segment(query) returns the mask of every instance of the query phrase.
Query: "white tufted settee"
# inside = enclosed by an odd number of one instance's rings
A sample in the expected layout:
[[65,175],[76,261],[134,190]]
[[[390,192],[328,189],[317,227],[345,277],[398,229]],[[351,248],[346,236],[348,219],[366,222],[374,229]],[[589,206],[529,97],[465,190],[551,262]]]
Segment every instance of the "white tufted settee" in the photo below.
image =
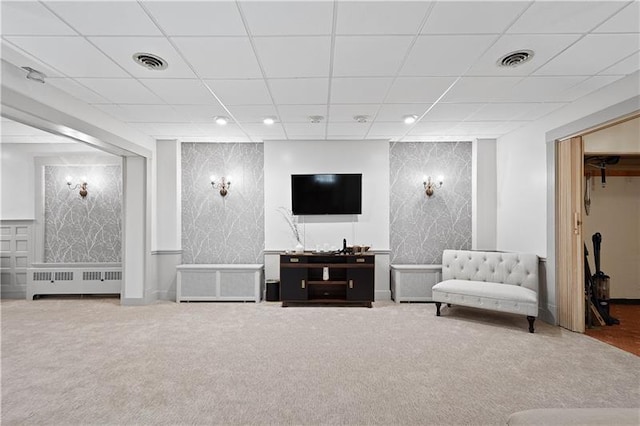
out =
[[526,315],[529,322],[529,332],[534,333],[534,321],[538,314],[538,289],[539,285],[538,268],[538,258],[535,254],[453,250],[444,250],[442,262],[442,281],[432,287],[432,300],[436,302],[437,316],[440,316],[441,303],[473,307],[497,311]]

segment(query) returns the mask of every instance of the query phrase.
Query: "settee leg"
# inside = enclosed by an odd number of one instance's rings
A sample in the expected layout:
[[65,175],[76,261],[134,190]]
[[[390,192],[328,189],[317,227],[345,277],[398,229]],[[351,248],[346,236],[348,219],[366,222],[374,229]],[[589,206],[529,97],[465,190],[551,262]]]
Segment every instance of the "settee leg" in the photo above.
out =
[[531,316],[527,316],[527,319],[529,323],[529,331],[530,333],[534,333],[534,325],[535,317]]
[[435,302],[436,308],[437,309],[436,316],[440,316],[440,314],[441,302]]

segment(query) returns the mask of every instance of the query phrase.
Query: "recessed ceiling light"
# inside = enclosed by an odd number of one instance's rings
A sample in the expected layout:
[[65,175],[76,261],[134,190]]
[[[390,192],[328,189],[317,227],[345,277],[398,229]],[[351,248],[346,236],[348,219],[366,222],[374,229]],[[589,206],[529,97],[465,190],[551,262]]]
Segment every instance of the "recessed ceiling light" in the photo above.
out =
[[275,118],[271,117],[266,117],[263,119],[263,123],[267,125],[273,125],[275,122]]
[[357,115],[353,117],[355,121],[356,121],[359,123],[366,123],[368,120],[368,116],[366,115]]
[[162,70],[166,69],[168,65],[167,61],[156,55],[148,53],[136,53],[132,56],[135,62],[144,67],[151,70]]
[[416,122],[417,116],[415,115],[408,115],[404,117],[403,120],[405,124],[412,124]]
[[315,115],[313,116],[309,116],[311,123],[320,123],[324,118],[323,116]]
[[515,67],[527,62],[533,58],[534,54],[533,50],[528,50],[524,49],[526,50],[522,50],[509,53],[500,58],[497,62],[498,67]]
[[223,116],[219,116],[215,117],[215,123],[222,126],[226,125],[228,122],[228,118]]

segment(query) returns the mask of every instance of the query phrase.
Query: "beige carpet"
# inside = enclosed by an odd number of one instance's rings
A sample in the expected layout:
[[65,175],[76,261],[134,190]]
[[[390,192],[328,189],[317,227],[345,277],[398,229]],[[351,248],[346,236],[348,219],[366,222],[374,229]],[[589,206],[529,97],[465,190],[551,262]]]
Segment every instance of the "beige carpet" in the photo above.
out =
[[500,425],[515,411],[545,407],[634,407],[640,399],[640,357],[590,338],[539,322],[535,335],[527,332],[526,318],[455,307],[435,318],[433,305],[378,302],[374,308],[306,307],[281,308],[278,303],[202,303],[180,304],[165,302],[143,307],[121,307],[116,299],[85,299],[2,301],[2,425],[44,424],[369,424]]

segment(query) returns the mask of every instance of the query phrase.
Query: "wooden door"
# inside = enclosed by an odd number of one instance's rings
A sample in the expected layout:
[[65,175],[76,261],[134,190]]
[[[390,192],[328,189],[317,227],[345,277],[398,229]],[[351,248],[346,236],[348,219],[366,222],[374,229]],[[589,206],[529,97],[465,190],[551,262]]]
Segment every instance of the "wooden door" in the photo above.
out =
[[559,325],[572,331],[585,332],[584,265],[584,257],[582,231],[582,210],[581,206],[583,174],[583,144],[581,136],[557,142],[556,148],[556,293]]

